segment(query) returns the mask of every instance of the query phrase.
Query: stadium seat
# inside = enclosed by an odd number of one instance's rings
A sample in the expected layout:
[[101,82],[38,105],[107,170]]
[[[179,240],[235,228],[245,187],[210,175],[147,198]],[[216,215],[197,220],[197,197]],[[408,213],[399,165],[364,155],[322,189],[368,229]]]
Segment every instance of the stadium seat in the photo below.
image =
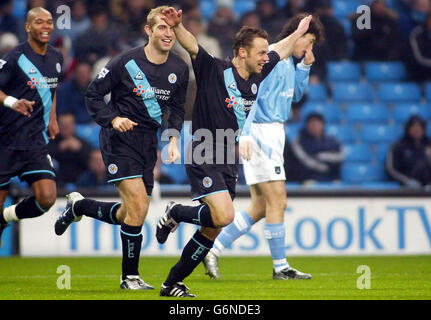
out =
[[343,18],[338,20],[341,24],[343,27],[347,38],[350,38],[352,34],[352,22],[347,18]]
[[302,124],[298,123],[287,123],[285,126],[285,130],[286,138],[290,141],[294,140],[302,127]]
[[430,139],[431,137],[431,121],[428,121],[427,126],[427,135]]
[[425,98],[428,103],[431,103],[431,82],[425,84]]
[[380,182],[365,182],[360,184],[360,188],[371,190],[393,190],[398,189],[400,188],[400,184],[396,182],[392,181],[386,181],[388,182],[382,181]]
[[289,0],[277,0],[276,3],[277,3],[277,7],[280,8],[284,8],[288,1]]
[[346,83],[332,83],[332,95],[334,102],[371,102],[374,98],[374,93],[373,89],[371,85],[367,83],[358,83],[356,82]]
[[410,117],[414,115],[418,115],[426,121],[431,120],[431,104],[426,105],[422,105],[413,103],[399,103],[394,105],[393,113],[393,117],[396,122],[403,124],[407,122]]
[[326,134],[336,138],[343,143],[352,143],[356,142],[357,138],[355,133],[352,127],[351,126],[343,125],[332,124],[328,124],[327,126],[326,124]]
[[369,145],[365,144],[345,144],[343,147],[344,157],[345,155],[344,161],[347,162],[369,162],[372,160],[372,156],[371,151]]
[[338,182],[317,182],[304,186],[303,187],[303,188],[308,189],[312,189],[317,190],[315,189],[327,190],[340,189],[344,189],[347,187],[349,187],[349,185],[344,183],[344,182],[339,181],[341,182],[336,181]]
[[378,124],[365,124],[362,128],[360,135],[361,141],[364,143],[371,143],[375,144],[380,143],[384,143],[384,142],[388,143],[392,142],[396,140],[401,136],[402,132],[399,126],[393,126]]
[[162,163],[161,168],[161,172],[168,176],[171,180],[172,179],[174,184],[184,184],[188,183],[188,179],[186,173],[184,164],[168,164]]
[[95,148],[99,148],[99,138],[100,126],[93,124],[77,124],[75,129],[76,133],[77,136],[87,141]]
[[378,162],[383,164],[384,163],[386,159],[386,155],[391,143],[383,142],[385,143],[380,143],[376,145],[375,145],[371,148],[372,154],[372,158],[376,160]]
[[385,175],[384,168],[382,165],[364,164],[348,163],[344,163],[341,171],[342,173],[342,180],[347,183],[356,184],[366,182],[370,182],[385,181]]
[[333,0],[332,3],[333,7],[334,15],[337,18],[344,18],[348,17],[351,13],[356,13],[356,9],[361,5],[361,1],[351,0],[347,1],[343,0]]
[[315,112],[322,114],[326,122],[339,122],[341,119],[342,110],[341,109],[338,105],[329,103],[309,102],[302,107],[301,112],[301,118],[305,120],[308,114]]
[[215,1],[216,0],[201,0],[200,3],[201,14],[205,20],[209,21],[215,12],[216,12],[217,8]]
[[325,85],[321,84],[311,84],[308,86],[307,95],[307,100],[310,101],[317,101],[321,102],[326,100],[328,96],[327,91]]
[[333,61],[326,64],[327,68],[327,81],[359,81],[361,76],[361,71],[358,63],[354,62],[347,61],[337,62]]
[[245,13],[254,10],[256,6],[256,2],[253,0],[235,0],[234,3],[233,8],[233,12],[239,17],[240,17]]
[[402,81],[406,80],[406,68],[402,62],[382,62],[375,61],[371,62],[365,62],[364,65],[365,76],[368,81],[373,82],[398,81]]
[[371,122],[387,123],[390,118],[390,114],[386,106],[382,104],[362,103],[350,103],[346,108],[346,118],[349,123],[373,123]]
[[378,91],[378,95],[380,102],[385,103],[410,102],[416,102],[416,103],[420,102],[421,96],[419,85],[411,82],[407,82],[403,83],[399,82],[400,83],[384,83],[380,84]]

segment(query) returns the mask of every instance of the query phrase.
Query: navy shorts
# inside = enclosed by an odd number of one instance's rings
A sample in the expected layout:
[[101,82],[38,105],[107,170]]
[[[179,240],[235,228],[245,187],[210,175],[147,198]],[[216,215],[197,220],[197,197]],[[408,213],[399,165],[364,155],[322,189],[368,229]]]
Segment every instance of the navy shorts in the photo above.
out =
[[233,201],[236,194],[236,187],[238,176],[238,169],[236,164],[204,164],[200,165],[194,164],[186,164],[186,172],[191,185],[191,195],[193,201],[197,200],[201,201],[201,199],[209,195],[221,192],[229,192],[230,195]]
[[157,159],[157,150],[158,142],[157,131],[153,131],[146,129],[136,127],[132,130],[122,133],[112,128],[102,128],[100,135],[100,148],[107,171],[108,183],[115,183],[123,180],[135,178],[142,178],[147,192],[147,196],[151,196],[152,191],[154,184],[154,169]]
[[49,179],[55,181],[56,177],[54,168],[50,157],[46,148],[34,150],[12,150],[0,148],[0,190],[8,190],[12,178],[18,176],[21,181],[27,182],[30,186],[35,182],[44,179]]

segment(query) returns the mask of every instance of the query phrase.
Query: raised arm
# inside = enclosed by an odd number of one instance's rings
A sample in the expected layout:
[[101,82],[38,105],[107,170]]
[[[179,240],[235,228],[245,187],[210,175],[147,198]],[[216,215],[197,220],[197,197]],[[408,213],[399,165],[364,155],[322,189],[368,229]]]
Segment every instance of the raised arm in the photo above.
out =
[[195,37],[186,29],[182,23],[182,10],[177,11],[172,7],[163,10],[163,16],[160,18],[168,24],[168,25],[172,27],[176,35],[176,37],[181,46],[189,53],[192,59],[195,59],[197,55],[199,50],[198,43]]
[[312,15],[309,15],[301,20],[296,31],[291,34],[287,37],[274,44],[272,50],[276,51],[279,55],[281,59],[285,59],[292,55],[294,50],[294,46],[297,40],[304,35],[307,31],[309,27],[310,22],[312,19]]

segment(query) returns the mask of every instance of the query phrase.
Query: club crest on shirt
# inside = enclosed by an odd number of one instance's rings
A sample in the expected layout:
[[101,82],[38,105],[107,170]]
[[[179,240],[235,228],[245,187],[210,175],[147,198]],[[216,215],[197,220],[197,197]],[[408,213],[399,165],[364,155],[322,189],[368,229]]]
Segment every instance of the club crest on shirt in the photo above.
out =
[[207,176],[203,178],[203,186],[206,188],[210,188],[212,186],[213,182],[211,178]]
[[168,80],[171,84],[173,84],[177,81],[177,77],[175,73],[171,73],[170,75],[169,73]]
[[109,173],[114,175],[115,174],[118,172],[118,166],[114,164],[110,164],[108,167],[108,171]]
[[139,71],[135,77],[134,79],[139,80],[143,80],[143,77],[140,71]]
[[56,65],[56,69],[58,73],[61,73],[62,68],[60,63],[57,63]]
[[253,94],[257,94],[257,87],[256,83],[253,83],[251,87],[251,90]]

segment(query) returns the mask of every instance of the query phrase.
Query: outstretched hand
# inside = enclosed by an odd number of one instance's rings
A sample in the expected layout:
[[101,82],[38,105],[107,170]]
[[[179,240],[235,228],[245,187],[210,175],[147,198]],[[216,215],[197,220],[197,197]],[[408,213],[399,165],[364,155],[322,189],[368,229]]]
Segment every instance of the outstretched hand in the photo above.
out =
[[312,19],[312,15],[308,15],[308,16],[302,19],[299,24],[296,31],[300,34],[300,36],[304,35],[307,31],[309,27],[309,25]]
[[181,9],[177,11],[172,7],[165,9],[162,11],[163,15],[162,17],[161,15],[161,19],[165,22],[171,27],[175,27],[176,26],[182,22],[182,11]]

